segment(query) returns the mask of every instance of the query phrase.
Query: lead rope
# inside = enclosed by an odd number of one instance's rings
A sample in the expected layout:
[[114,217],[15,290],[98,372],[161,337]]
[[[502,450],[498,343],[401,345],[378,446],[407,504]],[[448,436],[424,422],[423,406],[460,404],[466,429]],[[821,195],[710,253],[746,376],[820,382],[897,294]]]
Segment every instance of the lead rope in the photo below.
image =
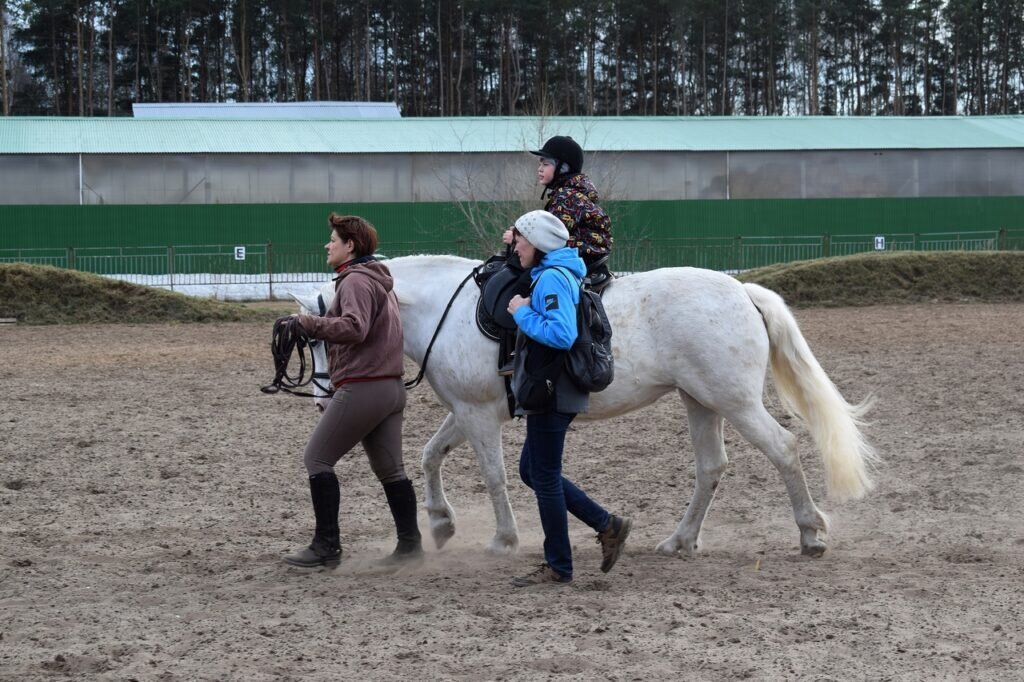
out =
[[467,282],[476,275],[481,266],[478,266],[473,268],[467,276],[462,281],[456,289],[449,301],[441,317],[425,352],[423,361],[420,366],[420,369],[415,379],[405,383],[406,390],[414,388],[420,384],[424,376],[430,354],[433,346],[438,336],[443,324],[457,297]]
[[[317,375],[314,355],[311,348],[311,340],[302,329],[296,317],[288,316],[276,320],[272,331],[271,352],[275,366],[275,376],[270,385],[260,387],[261,392],[271,394],[282,391],[301,397],[321,397],[314,394],[292,390],[312,384],[324,392],[328,398],[335,392],[319,383],[314,379]],[[298,375],[293,376],[287,371],[293,352],[297,354],[299,361]],[[306,377],[307,355],[310,372]]]

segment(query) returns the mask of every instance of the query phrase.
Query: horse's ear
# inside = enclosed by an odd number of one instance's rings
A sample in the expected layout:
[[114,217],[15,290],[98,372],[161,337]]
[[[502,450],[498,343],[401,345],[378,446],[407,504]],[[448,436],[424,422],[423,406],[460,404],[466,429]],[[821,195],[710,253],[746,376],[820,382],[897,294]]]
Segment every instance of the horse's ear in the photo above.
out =
[[316,296],[315,295],[306,297],[302,297],[294,293],[289,294],[306,312],[306,314],[319,315],[319,308]]

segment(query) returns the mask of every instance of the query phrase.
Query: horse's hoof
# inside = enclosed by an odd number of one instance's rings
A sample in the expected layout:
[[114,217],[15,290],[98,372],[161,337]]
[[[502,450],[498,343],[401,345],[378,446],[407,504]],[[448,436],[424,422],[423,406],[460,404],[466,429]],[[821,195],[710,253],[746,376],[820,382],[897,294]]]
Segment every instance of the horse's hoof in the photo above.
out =
[[655,549],[656,553],[664,556],[673,557],[677,557],[681,549],[681,544],[678,539],[673,536],[671,536],[658,544]]
[[801,545],[801,554],[805,556],[816,558],[820,557],[826,552],[827,547],[824,543],[819,542],[809,545]]
[[701,548],[701,542],[699,538],[694,541],[688,541],[673,535],[659,543],[655,549],[656,553],[666,556],[688,558],[692,558],[696,557]]
[[518,549],[518,541],[502,541],[494,538],[486,547],[485,550],[488,555],[496,557],[504,557],[514,555]]
[[436,548],[440,550],[455,534],[455,528],[453,523],[447,519],[431,526],[431,532]]

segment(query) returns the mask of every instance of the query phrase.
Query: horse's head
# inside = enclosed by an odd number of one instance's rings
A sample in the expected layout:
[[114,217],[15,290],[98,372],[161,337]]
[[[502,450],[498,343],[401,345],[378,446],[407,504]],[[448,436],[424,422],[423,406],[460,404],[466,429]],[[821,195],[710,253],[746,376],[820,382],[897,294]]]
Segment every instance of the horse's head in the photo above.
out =
[[[333,390],[330,379],[326,346],[326,342],[314,338],[309,345],[315,368],[312,382],[314,397],[314,403],[318,413],[323,413],[327,406],[330,399],[328,389]],[[300,312],[307,315],[321,316],[325,314],[333,299],[334,293],[334,283],[329,281],[322,286],[320,292],[306,296],[301,296],[291,293],[291,297],[300,305]]]

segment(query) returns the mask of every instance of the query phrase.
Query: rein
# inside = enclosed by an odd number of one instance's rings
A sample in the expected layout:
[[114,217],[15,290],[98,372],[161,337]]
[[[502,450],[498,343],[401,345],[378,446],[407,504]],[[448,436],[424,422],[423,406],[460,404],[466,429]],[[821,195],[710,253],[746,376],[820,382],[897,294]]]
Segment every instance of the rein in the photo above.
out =
[[453,305],[457,297],[468,281],[474,277],[482,266],[476,266],[470,272],[462,281],[456,289],[449,301],[439,321],[432,337],[428,345],[417,376],[412,380],[404,384],[407,390],[414,388],[420,384],[424,376],[430,354],[433,346],[438,336],[443,324]]
[[[302,330],[296,318],[289,316],[277,319],[274,324],[271,343],[271,351],[275,366],[275,375],[271,384],[259,388],[263,393],[271,394],[283,391],[299,397],[317,397],[316,395],[292,390],[311,384],[324,391],[329,398],[335,392],[315,381],[324,374],[316,371],[315,358],[310,347],[316,342],[308,337]],[[288,374],[288,367],[293,352],[297,353],[299,360],[299,373],[295,376]],[[307,354],[310,371],[308,379],[306,375]]]

